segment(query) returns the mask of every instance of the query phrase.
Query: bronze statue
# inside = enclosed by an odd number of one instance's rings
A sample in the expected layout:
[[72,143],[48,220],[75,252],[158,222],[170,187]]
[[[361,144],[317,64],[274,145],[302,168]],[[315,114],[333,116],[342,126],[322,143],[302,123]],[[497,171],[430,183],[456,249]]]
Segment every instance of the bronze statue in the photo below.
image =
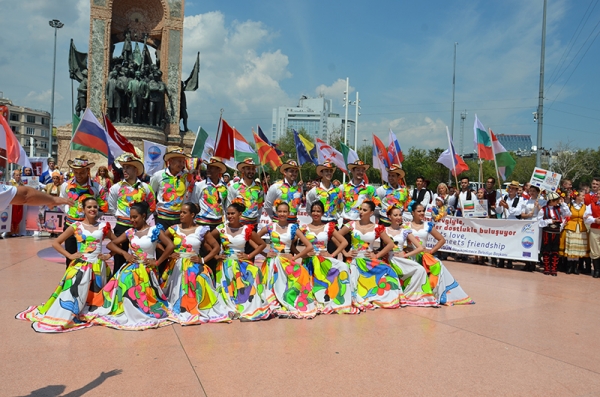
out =
[[123,43],[122,53],[122,57],[124,62],[129,62],[133,60],[132,53],[133,55],[131,38],[131,34],[128,30],[125,33],[125,39]]
[[135,73],[135,78],[129,82],[128,90],[127,90],[130,96],[130,101],[129,105],[130,109],[130,115],[132,123],[137,124],[141,124],[142,122],[143,99],[148,96],[148,87],[146,83],[141,79],[141,74],[138,70]]
[[120,122],[121,97],[118,91],[119,91],[117,87],[119,83],[117,70],[112,70],[109,74],[109,78],[107,82],[106,87],[105,93],[107,102],[108,117],[110,121],[118,123]]
[[87,69],[83,69],[81,73],[83,77],[77,89],[77,103],[75,111],[79,117],[81,112],[84,112],[87,106],[87,81],[88,83],[87,76]]
[[150,81],[148,85],[149,93],[149,121],[151,125],[156,126],[160,126],[163,115],[164,103],[164,98],[166,87],[161,80],[162,72],[159,71],[153,74],[154,79]]

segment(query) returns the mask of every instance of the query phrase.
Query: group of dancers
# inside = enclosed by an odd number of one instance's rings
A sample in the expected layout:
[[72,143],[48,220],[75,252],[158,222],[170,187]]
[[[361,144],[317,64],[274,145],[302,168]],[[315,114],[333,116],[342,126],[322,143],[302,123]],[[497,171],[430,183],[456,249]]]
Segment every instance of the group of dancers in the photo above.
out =
[[[43,305],[30,307],[17,315],[18,319],[30,321],[37,332],[63,332],[99,325],[126,330],[143,330],[178,323],[182,325],[263,320],[275,317],[310,319],[320,314],[356,314],[375,308],[395,309],[406,306],[423,307],[474,303],[435,254],[446,242],[431,222],[425,220],[425,208],[414,201],[404,210],[396,188],[384,197],[376,196],[372,187],[355,178],[340,187],[331,187],[332,165],[328,163],[319,167],[322,182],[313,196],[317,199],[309,203],[310,224],[299,225],[297,221],[297,183],[292,178],[299,168],[292,160],[282,166],[283,180],[271,185],[265,203],[271,202],[274,222],[259,230],[254,216],[262,211],[263,198],[254,187],[258,183],[251,178],[256,167],[250,159],[237,165],[244,178],[227,191],[235,196],[223,200],[220,177],[225,167],[215,158],[208,163],[209,179],[189,188],[184,169],[171,168],[173,161],[186,156],[180,149],[164,155],[168,166],[151,177],[153,188],[139,200],[131,200],[131,191],[121,192],[114,203],[122,211],[117,219],[129,227],[112,230],[110,224],[97,220],[105,201],[100,190],[88,189],[77,198],[73,197],[74,188],[67,192],[77,204],[77,212],[70,212],[72,221],[53,243],[53,247],[68,259],[68,267],[57,288]],[[135,159],[128,158],[122,161],[127,186],[133,189],[145,189],[149,186],[130,176],[143,173]],[[351,168],[353,176],[362,175],[368,166],[359,160]],[[372,222],[376,208],[384,215],[384,224]],[[86,159],[76,159],[80,169],[90,169]],[[77,241],[75,250],[61,245],[73,238]],[[147,220],[156,208],[156,225],[150,226]],[[438,242],[430,249],[425,249],[429,236]],[[112,272],[106,262],[115,255],[115,266]],[[410,223],[402,218],[405,210],[413,215]],[[82,178],[65,183],[81,187]],[[399,176],[398,168],[390,167],[389,173]],[[126,206],[118,206],[122,197],[129,200]],[[103,250],[103,240],[108,240],[107,250]],[[118,193],[122,185],[110,188]],[[211,194],[219,197],[213,202]]]

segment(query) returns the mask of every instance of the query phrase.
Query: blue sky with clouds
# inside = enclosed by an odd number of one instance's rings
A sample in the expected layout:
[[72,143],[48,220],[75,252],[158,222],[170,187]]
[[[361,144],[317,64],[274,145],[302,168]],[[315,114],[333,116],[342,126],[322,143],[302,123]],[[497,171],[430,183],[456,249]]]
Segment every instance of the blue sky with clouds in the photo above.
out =
[[[402,2],[384,0],[376,2],[348,1],[208,1],[190,0],[185,6],[183,71],[186,75],[192,68],[196,51],[201,51],[200,90],[188,94],[189,126],[194,129],[200,124],[211,133],[215,130],[221,108],[225,109],[224,117],[248,137],[252,125],[270,126],[273,106],[296,106],[301,95],[315,96],[321,93],[334,100],[334,110],[343,113],[342,100],[346,77],[350,77],[351,99],[360,92],[359,140],[370,138],[372,132],[385,137],[390,127],[396,133],[404,150],[412,146],[426,149],[446,146],[445,127],[451,120],[452,78],[454,42],[458,42],[456,72],[455,147],[460,148],[460,112],[466,110],[468,114],[464,129],[464,151],[472,150],[474,114],[497,134],[531,134],[535,143],[537,126],[532,117],[538,102],[542,10],[543,0]],[[600,8],[597,0],[565,1],[549,0],[547,29],[544,132],[544,148],[555,147],[561,141],[580,147],[598,147],[600,117],[598,63],[600,52]],[[0,90],[17,104],[37,108],[50,109],[53,34],[46,21],[58,17],[66,26],[59,31],[57,73],[56,124],[66,124],[70,118],[71,97],[67,66],[69,39],[73,37],[79,50],[87,51],[89,31],[89,0],[0,0],[2,33],[0,37]]]

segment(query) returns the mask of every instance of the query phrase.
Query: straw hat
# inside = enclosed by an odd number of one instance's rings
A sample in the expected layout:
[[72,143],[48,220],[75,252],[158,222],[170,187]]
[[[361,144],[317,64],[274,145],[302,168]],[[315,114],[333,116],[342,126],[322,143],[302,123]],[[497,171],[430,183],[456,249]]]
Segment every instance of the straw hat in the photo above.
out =
[[357,167],[361,167],[365,168],[365,171],[369,169],[370,167],[371,166],[365,163],[361,160],[357,160],[350,164],[348,164],[348,168],[351,173],[353,169]]
[[404,178],[405,174],[405,172],[400,164],[392,164],[387,170],[388,174],[390,173],[394,173],[398,174],[400,178]]
[[225,173],[227,169],[226,165],[217,158],[213,157],[207,162],[206,161],[207,169],[209,166],[213,166],[219,168],[220,172],[221,173]]
[[281,173],[283,173],[288,169],[293,168],[297,169],[301,168],[299,167],[297,162],[293,160],[288,160],[282,165],[281,165],[279,169]]
[[89,162],[89,161],[86,155],[82,155],[72,160],[68,160],[67,163],[70,168],[75,169],[91,168],[96,164],[93,162]]
[[514,181],[514,180],[506,187],[509,188],[514,188],[518,189],[521,186],[518,181]]
[[331,162],[327,160],[322,164],[317,165],[316,170],[317,175],[320,175],[321,171],[326,170],[330,170],[335,171],[336,169],[335,165]]
[[126,154],[117,159],[117,160],[121,166],[121,167],[125,165],[131,165],[135,167],[136,167],[137,171],[138,171],[137,176],[139,176],[143,175],[144,171],[144,166],[140,159],[137,158],[131,154]]
[[257,168],[256,167],[258,166],[253,159],[249,157],[250,158],[246,158],[236,166],[237,170],[241,172],[244,167],[248,167],[249,166]]
[[163,156],[163,160],[167,163],[170,159],[179,157],[180,158],[190,158],[191,156],[185,153],[183,148],[177,147],[175,147],[168,152]]

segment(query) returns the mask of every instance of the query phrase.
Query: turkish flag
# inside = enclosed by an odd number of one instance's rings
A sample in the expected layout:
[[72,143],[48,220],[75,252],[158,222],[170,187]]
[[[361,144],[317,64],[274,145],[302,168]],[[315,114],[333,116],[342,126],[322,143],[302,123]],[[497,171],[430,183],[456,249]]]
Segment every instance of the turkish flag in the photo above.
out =
[[124,137],[120,134],[105,115],[104,119],[106,130],[110,139],[114,142],[114,146],[109,141],[109,146],[115,158],[121,154],[114,153],[120,151],[114,147],[115,145],[123,152],[127,152],[132,154],[137,157],[136,151],[134,146]]

